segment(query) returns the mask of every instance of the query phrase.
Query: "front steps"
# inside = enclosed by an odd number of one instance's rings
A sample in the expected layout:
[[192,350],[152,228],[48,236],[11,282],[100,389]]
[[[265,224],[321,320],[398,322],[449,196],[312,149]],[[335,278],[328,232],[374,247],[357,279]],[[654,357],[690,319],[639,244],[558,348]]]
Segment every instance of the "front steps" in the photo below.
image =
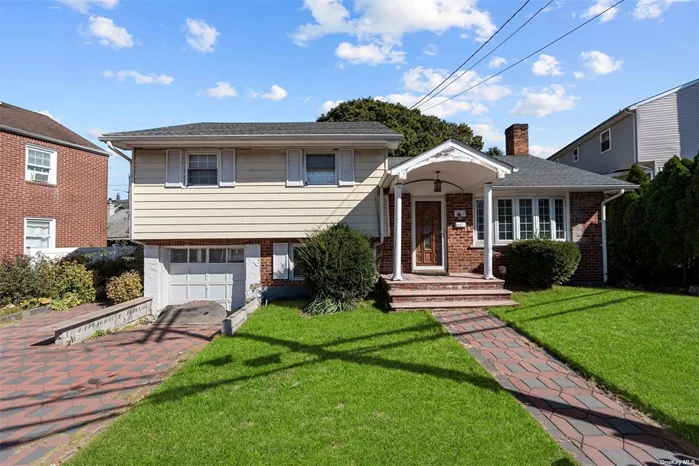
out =
[[392,281],[390,275],[382,275],[381,279],[387,295],[389,309],[396,311],[423,310],[452,310],[515,305],[518,304],[511,300],[511,291],[504,289],[504,281],[498,279],[486,280],[476,274],[454,274],[442,277],[411,274],[405,274],[402,281]]

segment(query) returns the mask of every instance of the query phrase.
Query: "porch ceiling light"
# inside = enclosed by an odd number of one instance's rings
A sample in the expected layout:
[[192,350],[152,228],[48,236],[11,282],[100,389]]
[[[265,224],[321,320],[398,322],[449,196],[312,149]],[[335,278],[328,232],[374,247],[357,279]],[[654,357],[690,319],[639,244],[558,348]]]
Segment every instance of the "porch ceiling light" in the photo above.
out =
[[437,193],[441,192],[442,190],[442,182],[439,178],[439,175],[440,171],[436,171],[437,178],[434,182],[434,192]]

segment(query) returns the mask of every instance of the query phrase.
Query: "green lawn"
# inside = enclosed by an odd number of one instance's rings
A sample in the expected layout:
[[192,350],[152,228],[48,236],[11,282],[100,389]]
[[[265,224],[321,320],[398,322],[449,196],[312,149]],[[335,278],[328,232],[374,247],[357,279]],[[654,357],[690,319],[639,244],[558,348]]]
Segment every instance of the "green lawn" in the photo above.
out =
[[366,303],[354,312],[313,318],[299,316],[300,302],[285,302],[257,310],[234,338],[218,338],[71,460],[71,465],[148,464],[321,464],[325,465],[372,464],[567,465],[573,463],[545,431],[427,312],[385,314]]
[[637,406],[660,422],[665,423],[687,439],[699,445],[699,299],[695,297],[604,288],[570,287],[558,287],[542,292],[515,293],[512,298],[522,305],[515,308],[490,309],[491,311],[537,342]]

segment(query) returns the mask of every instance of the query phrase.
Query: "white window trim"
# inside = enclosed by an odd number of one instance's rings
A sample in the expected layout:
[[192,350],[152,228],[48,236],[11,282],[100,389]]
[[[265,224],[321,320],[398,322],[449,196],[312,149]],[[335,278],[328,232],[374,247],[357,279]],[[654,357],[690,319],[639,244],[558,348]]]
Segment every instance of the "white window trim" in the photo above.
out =
[[[600,133],[599,139],[600,145],[600,153],[602,154],[607,152],[611,150],[612,146],[611,128],[608,128]],[[606,150],[602,151],[601,148],[602,142],[602,138],[603,134],[608,132],[609,134],[609,148]]]
[[[217,189],[221,187],[221,150],[186,150],[184,158],[185,165],[184,170],[184,179],[182,184],[184,188],[191,189]],[[217,155],[217,183],[214,185],[198,185],[190,186],[188,182],[189,174],[189,155]]]
[[[356,184],[355,177],[355,153],[354,148],[339,148],[336,152],[336,174],[338,186],[353,186]],[[341,181],[341,151],[347,151],[347,150],[351,151],[352,175],[352,181]]]
[[[515,230],[516,218],[518,216],[518,212],[515,205],[515,198],[511,197],[499,197],[493,199],[493,224],[494,244],[502,245],[506,245],[511,243],[516,240],[517,236],[517,231]],[[498,204],[498,200],[510,200],[512,204],[512,225],[513,239],[509,240],[505,239],[505,240],[499,238],[499,227]]]
[[532,200],[532,227],[534,236],[536,236],[538,232],[537,230],[538,220],[538,198],[531,196],[518,196],[515,201],[515,205],[513,209],[515,217],[514,237],[517,240],[521,239],[521,223],[520,204],[520,200]]
[[[308,152],[306,149],[302,153],[302,174],[303,182],[302,184],[304,188],[321,188],[336,187],[340,186],[340,159],[339,150],[321,150]],[[335,155],[335,172],[336,182],[332,184],[312,185],[308,184],[307,169],[307,155]]]
[[573,149],[573,162],[575,163],[579,161],[579,147],[577,147]]
[[32,220],[43,221],[49,221],[49,245],[48,249],[52,249],[56,248],[56,218],[32,217],[25,217],[24,222],[24,229],[23,244],[25,253],[29,249],[26,243],[27,235],[27,223]]
[[294,281],[301,281],[305,280],[305,276],[300,277],[296,277],[294,273],[295,268],[294,255],[294,251],[295,247],[302,246],[302,243],[290,243],[288,248],[288,252],[287,261],[289,272],[289,280]]
[[[49,148],[33,144],[25,144],[25,180],[32,182],[42,183],[46,184],[57,185],[57,151]],[[40,151],[49,153],[50,161],[49,174],[49,179],[47,182],[31,181],[31,175],[32,171],[28,168],[29,149],[39,150]]]
[[[472,208],[473,216],[473,238],[472,245],[475,247],[484,247],[484,240],[478,240],[477,219],[477,201],[485,202],[483,198],[475,198],[474,196]],[[484,227],[485,225],[485,211],[484,213]],[[485,233],[484,236],[485,238]]]

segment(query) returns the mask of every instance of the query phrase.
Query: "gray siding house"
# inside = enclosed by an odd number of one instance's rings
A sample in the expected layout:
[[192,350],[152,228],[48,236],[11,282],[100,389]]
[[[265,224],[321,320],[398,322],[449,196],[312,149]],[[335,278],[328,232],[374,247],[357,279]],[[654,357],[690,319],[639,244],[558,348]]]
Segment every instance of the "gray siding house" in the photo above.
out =
[[551,156],[549,160],[612,177],[625,178],[632,164],[637,163],[652,175],[661,170],[664,165],[672,156],[677,155],[686,158],[694,158],[699,152],[699,78],[690,82],[624,108]]

